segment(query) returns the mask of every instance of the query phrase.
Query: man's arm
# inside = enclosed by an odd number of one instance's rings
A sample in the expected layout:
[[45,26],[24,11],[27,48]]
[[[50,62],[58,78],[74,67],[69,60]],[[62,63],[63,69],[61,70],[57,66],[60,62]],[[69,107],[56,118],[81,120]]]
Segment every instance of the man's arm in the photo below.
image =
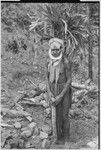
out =
[[56,105],[62,100],[62,98],[66,92],[70,85],[71,81],[71,79],[69,79],[66,83],[66,84],[62,92],[61,91],[61,95],[60,93],[56,98],[54,102]]
[[[55,101],[53,102],[57,105],[62,99],[62,98],[66,92],[70,85],[72,80],[71,73],[71,63],[67,64],[69,63],[65,63],[66,75],[68,80],[67,81],[61,93],[57,96],[56,97]],[[68,65],[69,65],[69,66],[68,67]]]
[[48,64],[47,62],[46,69],[46,73],[47,85],[47,90],[49,98],[53,97],[53,95],[50,89],[49,80],[49,75],[48,68]]

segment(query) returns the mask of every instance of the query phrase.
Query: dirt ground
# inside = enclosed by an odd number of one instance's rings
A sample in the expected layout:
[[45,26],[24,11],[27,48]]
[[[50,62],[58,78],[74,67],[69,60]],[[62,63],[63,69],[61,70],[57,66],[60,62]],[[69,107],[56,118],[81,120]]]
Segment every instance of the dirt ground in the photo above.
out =
[[[92,148],[92,144],[91,143],[90,147],[88,143],[92,141],[98,137],[98,119],[93,119],[88,117],[88,118],[85,117],[79,113],[77,114],[73,115],[75,116],[70,115],[70,139],[68,143],[68,145],[56,145],[51,143],[51,134],[50,134],[48,139],[50,142],[48,147],[46,148],[57,149],[63,149],[67,148],[72,149],[91,148]],[[51,125],[51,116],[46,116],[44,112],[45,110],[46,109],[41,106],[33,106],[19,103],[24,109],[24,110],[30,114],[31,114],[33,122],[35,122],[37,125],[38,132],[40,132],[43,125],[46,124],[49,126]],[[19,137],[20,137],[21,132],[21,128],[17,129],[13,127],[4,127],[4,125],[1,129],[1,142],[2,148],[11,148],[10,145],[10,143],[12,139],[9,140],[7,140],[7,138],[9,139],[11,135],[12,137],[13,135],[13,142]],[[16,122],[20,122],[22,128],[28,127],[27,126],[31,123],[24,117],[18,117],[10,116],[6,114],[3,114],[2,117],[3,122],[9,124],[9,125],[13,125]],[[24,143],[25,145],[30,143],[30,146],[28,147],[28,145],[27,148],[41,148],[42,148],[42,141],[38,136],[33,140],[32,136],[24,140]],[[93,113],[96,117],[97,118],[98,114],[98,109],[97,111],[98,104],[97,99],[92,99],[90,103],[87,105],[81,105],[81,108],[88,110]],[[14,109],[15,109],[14,103],[10,97],[5,96],[1,102],[2,106],[7,108]],[[76,109],[74,106],[74,104],[72,104],[72,108],[70,109]],[[24,147],[21,144],[22,148],[25,148],[26,146]],[[94,146],[93,149],[95,146],[94,144]],[[19,148],[18,146],[17,148]],[[2,93],[3,95],[3,92]],[[39,133],[38,134],[39,136]],[[97,140],[96,141],[97,143]]]
[[[92,143],[88,144],[90,142],[96,139],[95,145],[98,141],[98,97],[94,91],[92,92],[87,92],[89,93],[85,96],[78,97],[78,101],[81,101],[76,104],[74,101],[70,110],[70,140],[67,145],[58,145],[52,144],[51,137],[51,133],[49,133],[48,138],[44,139],[40,139],[40,132],[43,130],[41,129],[43,125],[47,125],[49,128],[51,125],[51,116],[49,113],[48,117],[45,112],[46,107],[45,109],[43,106],[38,106],[28,105],[23,103],[22,105],[21,101],[23,100],[23,98],[20,100],[18,104],[28,113],[31,115],[31,121],[27,119],[23,116],[16,116],[5,113],[1,113],[1,117],[3,124],[8,124],[9,126],[2,125],[1,130],[1,147],[5,149],[8,148],[8,149],[13,148],[21,149],[28,148],[36,148],[36,149],[40,148],[63,149],[69,148],[70,149],[91,148],[96,146]],[[28,74],[23,73],[21,77],[17,76],[17,73],[12,76],[12,72],[11,71],[9,75],[9,69],[7,70],[3,65],[2,70],[2,78],[1,83],[2,81],[1,98],[1,109],[6,108],[12,110],[17,110],[21,109],[16,107],[15,105],[16,99],[20,99],[21,98],[21,94],[19,94],[19,90],[23,92],[28,91],[29,92],[34,90],[35,86],[37,86],[37,85],[45,80],[45,71],[40,69],[40,66],[39,69],[37,65],[33,66],[33,72],[28,71]],[[32,134],[28,137],[20,138],[22,133],[22,129],[27,127],[31,122],[34,122],[38,125],[35,129],[35,134],[31,133]],[[20,123],[21,127],[19,128],[15,128],[14,126],[15,122]],[[92,117],[89,116],[88,112],[92,114]],[[71,114],[71,110],[72,111],[76,112],[73,114]],[[33,81],[33,83],[29,82],[29,80]],[[15,143],[20,143],[19,146]],[[44,146],[42,148],[42,142]],[[81,111],[83,109],[84,113]],[[26,97],[29,99],[30,95],[29,97]],[[12,147],[11,143],[13,143]]]

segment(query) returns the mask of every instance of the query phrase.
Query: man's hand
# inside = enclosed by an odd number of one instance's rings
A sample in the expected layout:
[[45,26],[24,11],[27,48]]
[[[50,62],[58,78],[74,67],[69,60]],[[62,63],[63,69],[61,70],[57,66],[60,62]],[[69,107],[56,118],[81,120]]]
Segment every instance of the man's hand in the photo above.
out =
[[55,99],[55,102],[54,102],[56,106],[61,100],[61,97],[59,96],[58,95]]
[[61,101],[61,97],[57,96],[56,98],[52,98],[51,101],[52,101],[52,105],[56,105],[55,106]]
[[53,97],[51,97],[51,103],[54,107],[56,104],[55,103],[56,99]]
[[50,92],[52,91],[49,91],[48,93],[50,101],[50,104],[54,105],[55,99],[54,95]]
[[50,99],[55,97],[54,96],[51,92],[52,91],[49,91],[49,95]]
[[51,101],[54,103],[56,99],[53,97],[51,97]]

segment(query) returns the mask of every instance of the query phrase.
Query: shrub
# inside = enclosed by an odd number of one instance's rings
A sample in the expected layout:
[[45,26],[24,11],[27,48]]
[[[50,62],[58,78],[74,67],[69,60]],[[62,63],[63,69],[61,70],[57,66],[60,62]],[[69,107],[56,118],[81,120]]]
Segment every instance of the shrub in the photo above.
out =
[[19,53],[19,46],[16,40],[15,39],[11,41],[8,41],[8,42],[5,49],[6,51],[10,52],[10,51],[15,54]]

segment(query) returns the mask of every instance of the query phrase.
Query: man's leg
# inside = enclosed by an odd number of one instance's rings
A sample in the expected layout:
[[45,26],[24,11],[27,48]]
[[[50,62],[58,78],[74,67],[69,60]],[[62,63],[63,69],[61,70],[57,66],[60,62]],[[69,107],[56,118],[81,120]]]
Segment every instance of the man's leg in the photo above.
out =
[[60,102],[56,107],[56,120],[57,134],[57,142],[58,144],[61,140],[62,136],[62,103]]
[[65,142],[69,140],[70,134],[70,127],[69,114],[70,103],[69,98],[69,94],[68,93],[64,96],[63,105],[63,126],[62,124],[63,135]]
[[69,140],[70,134],[70,125],[69,118],[65,118],[67,119],[63,119],[63,132],[64,142],[67,142]]

